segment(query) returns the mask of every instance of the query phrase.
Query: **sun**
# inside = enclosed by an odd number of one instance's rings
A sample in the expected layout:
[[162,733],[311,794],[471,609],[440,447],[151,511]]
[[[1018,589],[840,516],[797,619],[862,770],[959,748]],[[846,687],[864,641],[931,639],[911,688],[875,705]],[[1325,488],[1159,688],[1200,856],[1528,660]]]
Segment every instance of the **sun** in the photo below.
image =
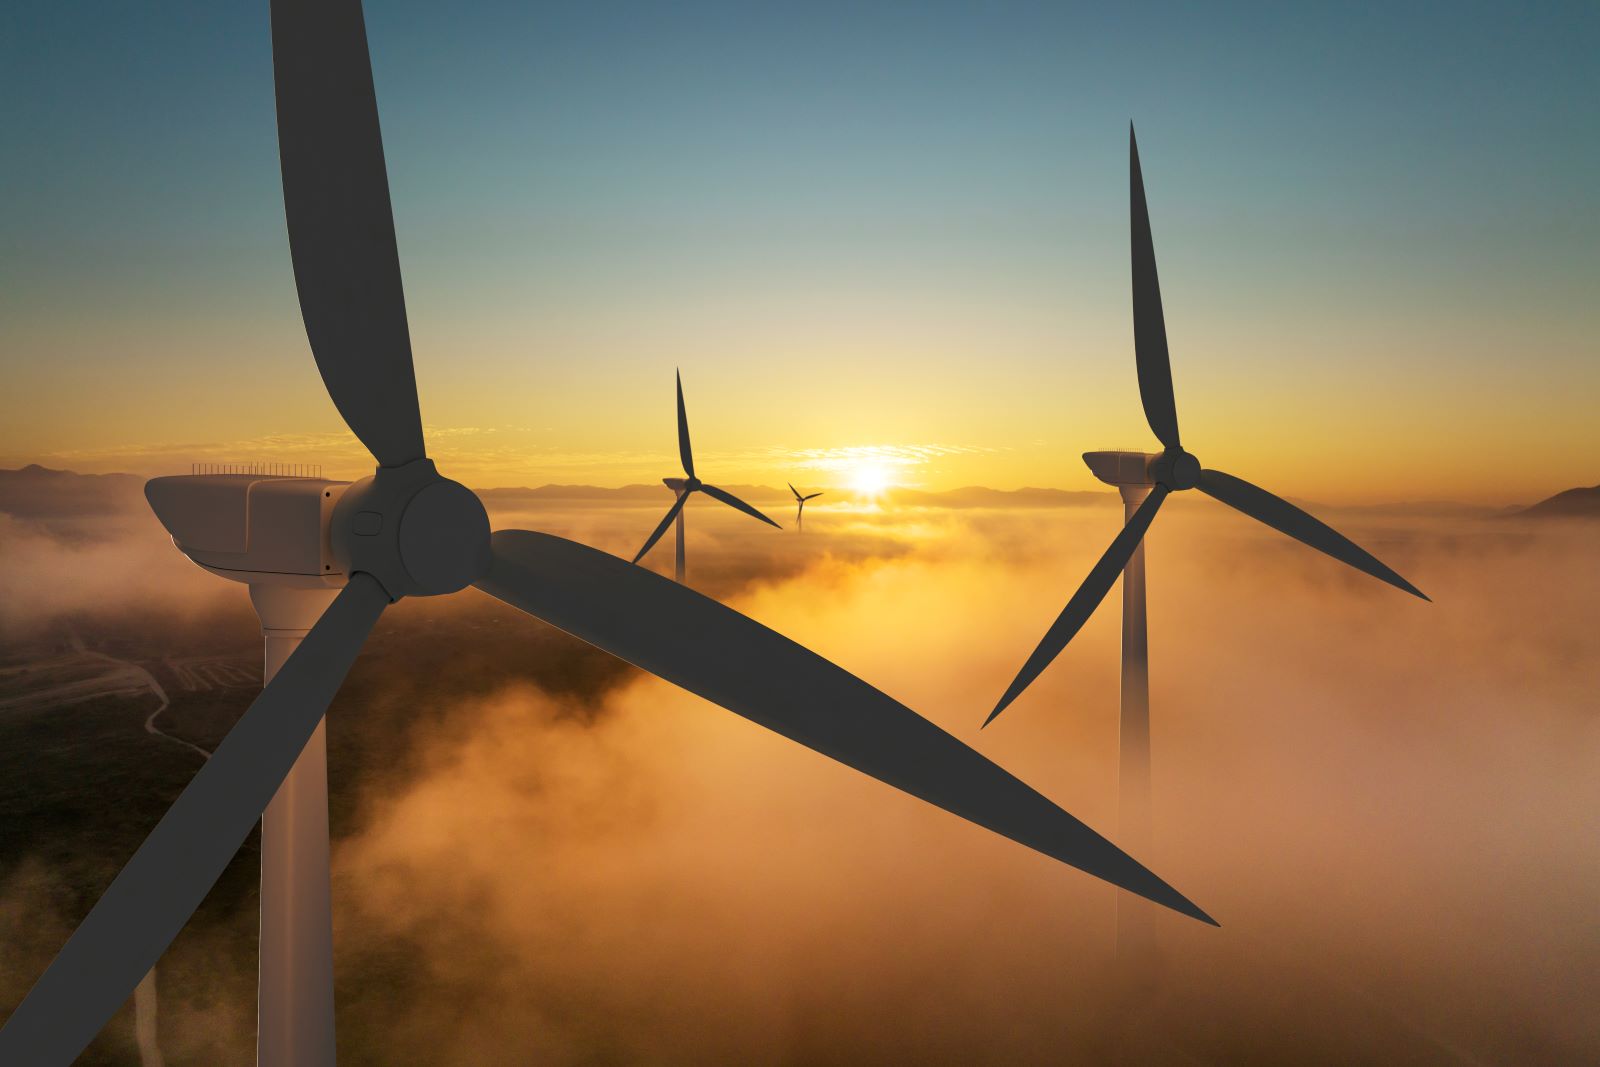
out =
[[889,470],[884,465],[872,463],[855,467],[851,476],[851,487],[860,495],[871,498],[877,498],[891,487],[891,478]]

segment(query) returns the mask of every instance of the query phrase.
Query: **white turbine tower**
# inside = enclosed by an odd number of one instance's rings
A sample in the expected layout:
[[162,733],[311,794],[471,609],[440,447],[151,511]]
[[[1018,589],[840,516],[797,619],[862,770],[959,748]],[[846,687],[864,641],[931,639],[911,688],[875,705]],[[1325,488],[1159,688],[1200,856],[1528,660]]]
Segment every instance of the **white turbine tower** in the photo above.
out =
[[664,478],[663,483],[677,494],[674,503],[633,559],[634,564],[643,558],[662,536],[669,525],[676,523],[675,580],[681,584],[685,581],[686,573],[684,508],[691,494],[701,492],[776,528],[778,524],[758,510],[725,490],[696,478],[680,373],[676,377],[677,424],[680,458],[685,474],[684,478],[672,477]]
[[272,34],[284,195],[296,286],[312,353],[330,396],[346,423],[379,463],[373,475],[351,484],[296,478],[188,476],[155,480],[148,495],[181,551],[207,570],[250,585],[278,669],[66,943],[0,1031],[0,1065],[65,1067],[88,1045],[182,928],[264,812],[286,830],[283,854],[309,866],[263,879],[263,915],[282,915],[284,996],[262,992],[261,1010],[289,1015],[262,1019],[261,1064],[324,1067],[333,1061],[331,983],[327,982],[325,776],[316,738],[325,712],[384,609],[403,596],[439,596],[472,586],[799,744],[1062,862],[1205,922],[1205,913],[1099,834],[934,724],[823,658],[731,609],[619,558],[553,535],[519,530],[494,531],[476,494],[439,474],[426,456],[364,27],[359,0],[272,0]]
[[[147,499],[178,547],[209,572],[247,584],[264,638],[263,685],[270,685],[348,581],[345,572],[330,551],[331,543],[312,532],[327,528],[350,483],[268,474],[232,473],[156,478],[145,485]],[[257,1059],[261,1065],[332,1064],[334,1055],[332,922],[325,724],[320,720],[265,810],[261,819]]]
[[[1097,478],[1119,488],[1125,507],[1125,525],[1039,643],[986,720],[991,723],[1051,663],[1084,624],[1121,573],[1124,579],[1119,782],[1119,840],[1141,855],[1149,851],[1151,814],[1150,729],[1144,559],[1141,541],[1162,502],[1171,492],[1196,488],[1227,505],[1338,560],[1425,600],[1419,590],[1364,550],[1297,507],[1235,476],[1205,468],[1181,446],[1153,245],[1136,141],[1130,124],[1130,168],[1132,293],[1136,366],[1142,403],[1150,428],[1165,447],[1161,453],[1089,452],[1083,458]],[[1119,907],[1119,946],[1137,950],[1142,935],[1123,907]]]

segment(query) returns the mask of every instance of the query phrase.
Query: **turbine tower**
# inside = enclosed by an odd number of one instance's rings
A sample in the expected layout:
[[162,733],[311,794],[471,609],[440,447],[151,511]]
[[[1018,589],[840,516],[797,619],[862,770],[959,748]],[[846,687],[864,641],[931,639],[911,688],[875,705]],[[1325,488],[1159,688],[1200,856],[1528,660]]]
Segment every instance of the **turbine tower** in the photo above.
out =
[[[1120,573],[1123,577],[1123,619],[1119,762],[1119,840],[1141,855],[1149,852],[1151,812],[1148,664],[1143,538],[1161,504],[1171,492],[1196,488],[1226,505],[1340,561],[1418,597],[1427,599],[1417,588],[1359,546],[1287,501],[1232,475],[1202,467],[1181,445],[1153,244],[1136,140],[1130,123],[1130,170],[1132,293],[1135,357],[1141,400],[1151,430],[1164,447],[1160,453],[1118,451],[1085,453],[1083,458],[1096,477],[1119,488],[1125,508],[1125,524],[1021,668],[985,722],[985,726],[1009,706],[1067,645],[1106,595]],[[1127,921],[1126,909],[1119,906],[1119,947],[1142,937]]]
[[803,529],[803,511],[805,502],[824,494],[821,491],[805,495],[800,494],[791,483],[787,483],[797,503],[797,531]]
[[696,477],[688,428],[680,372],[676,377],[678,439],[680,458],[686,477],[665,477],[662,482],[676,493],[676,500],[633,559],[636,564],[659,540],[668,526],[676,522],[676,545],[675,578],[680,584],[685,581],[686,573],[684,527],[684,508],[691,493],[701,492],[776,528],[782,527],[755,508],[723,489],[703,482]]
[[[313,357],[338,412],[378,463],[373,475],[351,484],[299,478],[185,476],[153,480],[146,494],[180,550],[208,571],[249,585],[281,665],[88,914],[0,1030],[0,1065],[67,1067],[134,990],[187,921],[257,822],[296,780],[325,788],[321,759],[307,753],[343,680],[386,608],[404,596],[440,596],[472,586],[769,730],[1020,844],[1202,921],[1206,914],[1116,846],[950,734],[836,665],[726,606],[609,554],[544,532],[492,530],[478,496],[438,473],[425,447],[364,27],[359,0],[272,0],[273,54],[285,203],[296,288]],[[261,1064],[325,1067],[333,1062],[331,989],[315,982],[293,1003],[319,998],[311,1019],[262,1020],[263,1031],[280,1030],[286,1042],[259,1041]],[[301,913],[287,908],[291,945],[309,944],[322,936],[321,908],[301,930]],[[304,956],[291,953],[285,968],[290,985],[316,977]],[[314,855],[305,881],[326,892],[326,860]],[[309,590],[305,597],[279,615],[278,590]],[[291,840],[303,844],[300,819],[290,814]]]

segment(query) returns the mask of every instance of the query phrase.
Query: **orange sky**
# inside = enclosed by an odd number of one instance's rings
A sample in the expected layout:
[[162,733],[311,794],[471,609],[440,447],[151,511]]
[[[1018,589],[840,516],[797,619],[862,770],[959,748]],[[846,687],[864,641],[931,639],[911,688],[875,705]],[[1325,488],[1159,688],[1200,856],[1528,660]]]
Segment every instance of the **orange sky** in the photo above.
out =
[[[842,389],[782,369],[786,355],[684,378],[700,472],[723,482],[845,487],[875,467],[893,483],[940,490],[964,485],[1092,487],[1078,454],[1099,447],[1155,448],[1142,422],[1126,341],[1101,370],[1086,356],[1064,356],[1046,377],[1019,370],[1001,379],[994,360],[983,374],[948,356],[915,383],[895,369],[910,360],[831,359]],[[1600,375],[1580,369],[1556,383],[1506,370],[1487,381],[1434,383],[1400,369],[1377,374],[1382,389],[1362,390],[1341,373],[1302,359],[1268,379],[1240,357],[1213,352],[1174,356],[1185,440],[1201,459],[1279,492],[1337,503],[1430,499],[1512,504],[1597,480],[1600,426],[1590,414]],[[283,336],[284,355],[255,354],[281,368],[257,383],[239,367],[213,381],[175,366],[52,382],[43,369],[15,368],[0,434],[0,464],[35,462],[85,471],[178,472],[194,461],[321,462],[331,477],[359,477],[372,463],[339,422],[304,347]],[[454,382],[428,354],[418,356],[430,450],[448,474],[480,487],[568,482],[616,486],[677,473],[669,361],[611,371],[589,359],[574,359],[544,388],[534,359],[504,388],[466,357],[450,361],[463,372]],[[1213,359],[1220,370],[1207,376],[1187,367]]]

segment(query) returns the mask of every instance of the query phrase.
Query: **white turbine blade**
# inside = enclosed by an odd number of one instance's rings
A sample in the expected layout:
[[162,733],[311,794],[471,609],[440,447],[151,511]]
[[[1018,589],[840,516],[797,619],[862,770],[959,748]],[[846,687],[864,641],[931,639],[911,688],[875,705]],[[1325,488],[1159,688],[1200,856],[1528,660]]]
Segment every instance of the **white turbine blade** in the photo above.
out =
[[837,761],[1026,846],[1196,919],[1212,922],[1205,913],[1103,837],[992,762],[903,705],[825,659],[724,605],[608,554],[551,535],[513,530],[493,534],[494,561],[488,576],[474,583],[482,590],[670,682]]
[[119,1008],[197,908],[263,812],[311,736],[389,599],[379,582],[364,574],[356,574],[270,683],[248,709],[132,857],[0,1031],[0,1064],[48,1067],[71,1064]]

